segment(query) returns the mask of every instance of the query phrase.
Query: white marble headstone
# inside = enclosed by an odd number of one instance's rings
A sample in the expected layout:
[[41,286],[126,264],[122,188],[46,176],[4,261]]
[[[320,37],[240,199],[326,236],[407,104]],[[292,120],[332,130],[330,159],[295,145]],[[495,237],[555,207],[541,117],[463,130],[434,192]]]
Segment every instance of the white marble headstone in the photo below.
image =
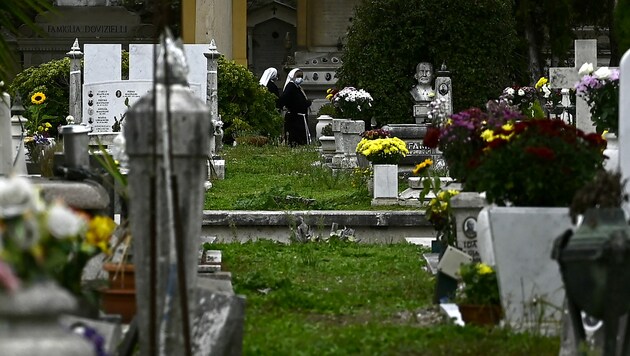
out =
[[[131,105],[141,97],[151,90],[152,86],[154,53],[152,44],[131,44],[129,52],[129,80],[121,80],[122,57],[120,44],[85,44],[84,75],[84,81],[82,93],[82,106],[83,122],[91,126],[93,130],[91,136],[114,132],[112,128],[116,121],[121,119]],[[207,45],[201,44],[188,44],[184,47],[189,68],[188,81],[191,89],[195,95],[205,102],[207,97],[207,60],[203,53],[208,51]]]
[[121,80],[122,57],[120,44],[84,44],[84,84],[99,82]]
[[568,208],[487,207],[502,304],[505,314],[506,323],[518,330],[525,330],[555,334],[561,329],[561,321],[565,292],[558,263],[551,258],[552,249],[554,240],[568,229],[573,227],[568,212]]
[[[630,49],[622,57],[620,64],[620,79],[619,122],[619,160],[620,168],[623,178],[626,179],[630,178]],[[624,208],[626,215],[630,214],[630,204],[624,203]],[[625,184],[626,194],[630,191],[630,184]]]
[[[208,51],[208,46],[203,44],[185,44],[184,48],[189,69],[188,78],[188,83],[192,85],[197,84],[201,86],[201,98],[205,103],[207,90],[207,60],[203,53]],[[154,53],[152,44],[130,44],[129,49],[129,80],[152,80],[153,76],[153,61]]]

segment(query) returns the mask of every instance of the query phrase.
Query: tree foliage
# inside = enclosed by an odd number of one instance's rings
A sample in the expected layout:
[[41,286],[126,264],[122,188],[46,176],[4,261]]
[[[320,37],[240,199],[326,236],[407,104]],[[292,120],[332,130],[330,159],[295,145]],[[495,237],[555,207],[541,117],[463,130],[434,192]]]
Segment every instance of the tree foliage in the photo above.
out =
[[630,0],[618,0],[617,6],[615,10],[614,21],[614,35],[617,41],[619,58],[624,54],[624,53],[630,49]]
[[374,98],[373,108],[378,124],[413,122],[412,111],[413,101],[409,91],[416,82],[414,78],[416,64],[423,61],[432,62],[436,71],[444,62],[451,72],[453,84],[454,110],[483,105],[489,98],[497,97],[505,86],[511,84],[515,70],[514,51],[516,47],[516,34],[511,1],[499,0],[480,0],[472,2],[455,0],[429,0],[419,1],[397,0],[375,0],[362,2],[356,9],[356,14],[348,34],[348,40],[342,56],[343,64],[338,73],[340,86],[352,85],[367,90]]
[[253,75],[247,68],[221,56],[219,59],[218,84],[219,113],[224,124],[225,134],[224,141],[231,143],[237,134],[245,133],[276,137],[281,134],[283,123],[282,118],[275,108],[275,95],[271,94],[265,87],[261,86]]
[[[52,9],[51,0],[2,0],[0,3],[0,29],[4,29],[14,35],[18,33],[18,28],[22,23],[35,30],[41,31],[33,22],[34,14]],[[3,35],[0,35],[0,80],[7,81],[17,72],[18,66],[15,53],[11,49]]]

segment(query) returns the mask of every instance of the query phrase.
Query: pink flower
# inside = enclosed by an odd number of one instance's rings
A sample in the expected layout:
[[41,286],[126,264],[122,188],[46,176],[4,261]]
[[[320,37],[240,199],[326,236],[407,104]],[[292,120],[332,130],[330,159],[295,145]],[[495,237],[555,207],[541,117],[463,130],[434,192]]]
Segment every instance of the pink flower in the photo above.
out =
[[2,287],[9,292],[14,292],[18,289],[20,285],[20,281],[15,275],[9,265],[4,262],[0,260],[0,287]]

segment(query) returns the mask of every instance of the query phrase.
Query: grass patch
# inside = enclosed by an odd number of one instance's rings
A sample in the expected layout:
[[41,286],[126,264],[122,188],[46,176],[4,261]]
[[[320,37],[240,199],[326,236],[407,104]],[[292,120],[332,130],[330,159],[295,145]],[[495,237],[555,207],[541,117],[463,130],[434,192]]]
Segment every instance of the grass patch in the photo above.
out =
[[248,355],[525,355],[557,355],[559,348],[559,338],[547,338],[529,334],[515,334],[507,330],[457,326],[434,322],[427,324],[418,314],[435,308],[431,303],[434,286],[433,279],[421,269],[423,249],[415,245],[406,244],[372,245],[337,242],[282,245],[268,240],[241,244],[218,244],[212,245],[222,251],[224,268],[231,272],[236,293],[246,295],[247,301],[243,354]]
[[[321,157],[315,146],[304,146],[296,148],[274,145],[267,145],[260,147],[249,145],[239,145],[225,148],[222,155],[226,162],[225,180],[213,180],[213,188],[206,192],[204,209],[213,210],[384,210],[408,210],[414,208],[397,206],[371,207],[371,197],[367,189],[368,172],[357,170],[334,174],[329,168],[322,164]],[[407,187],[406,180],[400,180],[399,185],[402,189]]]

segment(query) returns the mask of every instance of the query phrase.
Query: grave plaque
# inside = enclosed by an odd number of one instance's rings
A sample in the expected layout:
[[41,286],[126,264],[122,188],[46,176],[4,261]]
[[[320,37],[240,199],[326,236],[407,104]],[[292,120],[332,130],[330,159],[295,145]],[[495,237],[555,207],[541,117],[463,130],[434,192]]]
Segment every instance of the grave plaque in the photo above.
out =
[[[113,126],[120,125],[126,115],[127,109],[152,89],[152,82],[144,80],[139,81],[129,80],[115,81],[85,84],[83,88],[83,121],[92,127],[92,133],[106,133],[120,131]],[[201,93],[200,84],[191,85],[191,89],[196,97],[201,98]]]

